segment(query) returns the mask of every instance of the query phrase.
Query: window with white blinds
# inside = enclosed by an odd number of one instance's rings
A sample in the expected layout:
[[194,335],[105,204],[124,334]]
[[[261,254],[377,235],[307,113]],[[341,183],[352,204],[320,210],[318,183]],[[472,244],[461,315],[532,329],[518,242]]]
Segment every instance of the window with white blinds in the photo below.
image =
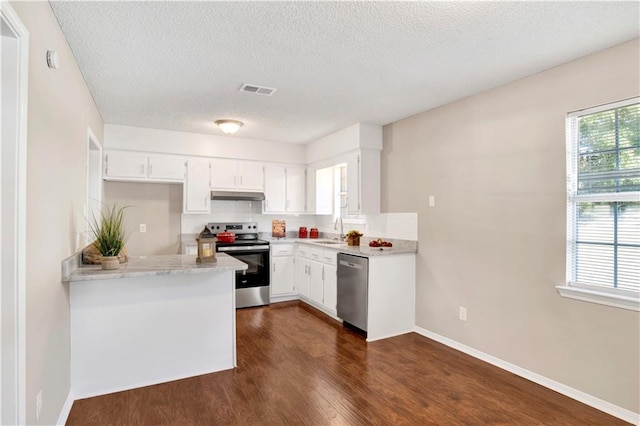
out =
[[630,100],[569,114],[567,118],[567,168],[568,172],[567,245],[567,285],[601,291],[636,298],[640,289],[640,97]]

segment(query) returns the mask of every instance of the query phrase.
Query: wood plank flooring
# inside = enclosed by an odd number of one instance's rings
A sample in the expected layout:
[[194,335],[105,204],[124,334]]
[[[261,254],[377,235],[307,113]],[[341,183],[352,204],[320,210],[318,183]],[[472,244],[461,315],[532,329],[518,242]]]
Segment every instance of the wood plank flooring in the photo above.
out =
[[67,425],[109,424],[114,425],[214,425],[237,424],[269,425],[292,424],[321,425],[461,425],[626,425],[626,423],[543,387],[413,333],[368,344],[358,335],[300,302],[287,302],[260,308],[237,310],[238,369],[231,370],[113,394],[75,401]]

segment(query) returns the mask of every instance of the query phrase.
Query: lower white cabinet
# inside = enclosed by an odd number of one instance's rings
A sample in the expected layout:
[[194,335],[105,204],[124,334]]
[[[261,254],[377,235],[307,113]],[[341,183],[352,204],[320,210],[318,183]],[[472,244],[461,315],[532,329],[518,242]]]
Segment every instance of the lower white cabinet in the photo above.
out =
[[294,279],[295,273],[294,248],[294,244],[273,244],[271,247],[271,270],[270,289],[272,297],[290,296],[295,295],[295,283]]
[[310,261],[301,257],[295,257],[295,265],[296,273],[295,275],[296,287],[299,295],[305,298],[309,298],[309,265]]
[[337,293],[337,271],[336,264],[337,252],[332,250],[324,250],[307,246],[301,244],[298,248],[298,252],[296,258],[296,282],[299,294],[303,300],[322,310],[335,316],[336,315]]
[[323,279],[324,283],[323,290],[323,304],[327,309],[333,313],[337,313],[337,266],[324,265],[324,270]]

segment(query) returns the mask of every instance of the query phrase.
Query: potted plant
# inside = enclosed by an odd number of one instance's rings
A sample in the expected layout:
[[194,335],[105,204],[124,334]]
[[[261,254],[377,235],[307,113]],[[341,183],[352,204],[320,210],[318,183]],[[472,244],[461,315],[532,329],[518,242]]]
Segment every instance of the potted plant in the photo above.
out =
[[346,235],[347,240],[347,244],[350,246],[359,246],[360,244],[360,239],[363,235],[362,233],[357,230],[350,230]]
[[126,207],[118,207],[115,203],[112,207],[104,206],[103,210],[100,214],[98,218],[94,215],[90,227],[95,239],[93,245],[100,253],[102,257],[101,259],[102,269],[107,270],[119,269],[119,261],[118,256],[123,248],[126,238],[124,227],[124,211]]

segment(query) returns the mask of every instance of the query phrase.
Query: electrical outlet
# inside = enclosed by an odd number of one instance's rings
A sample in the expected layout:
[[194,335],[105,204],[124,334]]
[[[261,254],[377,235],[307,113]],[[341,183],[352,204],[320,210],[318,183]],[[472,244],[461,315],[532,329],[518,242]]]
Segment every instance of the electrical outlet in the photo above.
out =
[[40,417],[42,410],[43,403],[42,390],[40,390],[37,395],[36,398],[36,421],[39,422]]
[[142,233],[146,233],[146,224],[140,224],[139,227],[139,232]]
[[464,307],[459,307],[459,319],[463,321],[467,321],[467,309]]
[[434,207],[435,205],[435,196],[433,195],[429,195],[428,200],[429,207]]

